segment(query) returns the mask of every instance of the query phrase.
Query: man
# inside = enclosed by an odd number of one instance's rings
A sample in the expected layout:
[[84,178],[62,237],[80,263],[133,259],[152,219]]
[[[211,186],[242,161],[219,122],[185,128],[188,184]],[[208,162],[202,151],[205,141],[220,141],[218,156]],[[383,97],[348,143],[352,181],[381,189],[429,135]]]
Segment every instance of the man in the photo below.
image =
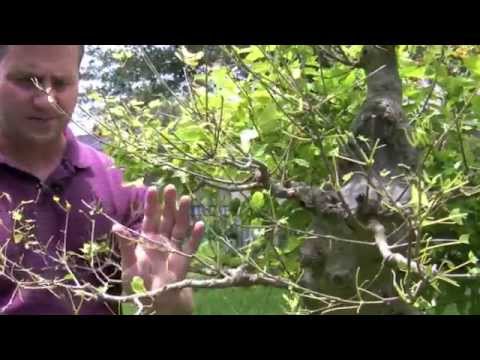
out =
[[[91,292],[93,286],[105,286],[115,294],[114,280],[120,281],[123,293],[132,293],[131,284],[136,277],[142,278],[146,289],[152,290],[185,278],[191,257],[186,256],[194,253],[204,232],[204,224],[199,222],[190,227],[190,197],[181,197],[177,208],[175,187],[169,184],[163,191],[164,207],[159,204],[157,190],[122,186],[122,174],[107,156],[76,140],[68,126],[77,101],[79,80],[79,67],[84,47],[75,45],[2,45],[0,49],[0,313],[13,314],[106,314],[118,312],[118,308],[105,301],[74,298],[68,287],[81,285]],[[192,312],[192,289],[163,292],[150,302],[149,311],[160,314],[183,314]],[[85,249],[92,249],[92,242],[111,233],[113,224],[116,240],[109,254],[115,254],[115,245],[118,245],[121,268],[121,282],[118,267],[112,261],[115,257],[107,257],[103,265],[95,266]],[[125,227],[138,231],[135,242]],[[163,243],[163,250],[151,244]],[[165,248],[183,252],[166,252]]]

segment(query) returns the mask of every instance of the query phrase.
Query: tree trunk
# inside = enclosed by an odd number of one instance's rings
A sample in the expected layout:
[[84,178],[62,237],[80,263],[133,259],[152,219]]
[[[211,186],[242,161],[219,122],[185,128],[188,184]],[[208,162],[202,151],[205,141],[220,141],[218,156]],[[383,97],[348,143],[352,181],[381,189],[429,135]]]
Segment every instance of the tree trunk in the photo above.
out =
[[[409,169],[415,170],[417,153],[408,140],[408,122],[402,109],[402,85],[398,70],[395,46],[364,46],[358,65],[365,71],[367,84],[367,97],[351,127],[354,137],[344,148],[344,156],[364,163],[362,152],[368,156],[377,140],[377,148],[373,163],[365,166],[343,159],[338,165],[340,178],[347,173],[353,173],[349,181],[338,191],[331,190],[326,192],[299,185],[293,187],[296,197],[315,212],[314,230],[318,236],[306,240],[301,251],[302,264],[305,270],[302,282],[304,286],[336,297],[358,299],[357,285],[385,298],[397,296],[393,285],[392,270],[387,266],[382,266],[383,258],[374,241],[373,234],[366,225],[371,218],[377,220],[386,228],[388,245],[399,242],[405,244],[412,239],[407,226],[401,227],[403,221],[401,217],[391,212],[385,205],[406,204],[410,199],[410,185],[405,176]],[[361,307],[360,314],[384,314],[415,313],[412,308],[401,302],[396,302]],[[362,242],[361,244],[335,240],[320,235],[328,235]],[[314,309],[322,310],[318,302],[308,301],[307,306]],[[362,291],[362,300],[378,300]],[[356,313],[355,309],[337,313]]]

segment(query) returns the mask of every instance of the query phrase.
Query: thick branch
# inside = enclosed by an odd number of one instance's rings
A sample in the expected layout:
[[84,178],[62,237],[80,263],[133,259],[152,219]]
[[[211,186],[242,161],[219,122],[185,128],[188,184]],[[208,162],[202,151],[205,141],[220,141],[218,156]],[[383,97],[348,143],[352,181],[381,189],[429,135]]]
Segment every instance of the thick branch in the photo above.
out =
[[[96,294],[96,297],[108,301],[115,301],[120,302],[135,301],[142,298],[155,297],[165,292],[175,290],[180,290],[186,288],[214,288],[218,289],[232,287],[247,287],[256,285],[269,286],[280,288],[288,288],[288,281],[272,276],[267,276],[260,274],[251,274],[239,269],[231,270],[231,275],[221,279],[198,280],[194,279],[187,279],[177,282],[165,285],[157,289],[142,293],[121,296],[117,295],[112,295],[104,293],[100,293]],[[84,292],[82,289],[80,293]]]
[[[392,266],[399,267],[408,267],[408,259],[402,255],[398,253],[393,253],[388,245],[386,236],[385,231],[385,227],[378,221],[374,219],[369,221],[369,227],[374,233],[375,242],[380,252],[386,263]],[[422,275],[424,274],[424,270],[423,266],[412,260],[410,263],[410,271],[417,274]]]

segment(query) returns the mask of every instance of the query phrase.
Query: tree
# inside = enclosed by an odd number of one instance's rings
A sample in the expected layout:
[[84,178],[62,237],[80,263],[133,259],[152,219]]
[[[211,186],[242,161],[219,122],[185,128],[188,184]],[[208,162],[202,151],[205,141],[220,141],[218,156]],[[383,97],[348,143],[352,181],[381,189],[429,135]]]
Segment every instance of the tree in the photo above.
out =
[[[101,117],[104,110],[101,104],[112,100],[117,102],[120,98],[123,103],[131,101],[140,107],[155,100],[155,105],[161,102],[161,106],[157,106],[155,116],[161,117],[166,123],[179,114],[179,104],[175,97],[183,97],[189,93],[188,83],[195,72],[181,60],[187,58],[197,64],[199,69],[215,63],[225,63],[229,61],[222,54],[219,47],[210,45],[129,45],[119,46],[87,46],[86,51],[87,57],[83,65],[82,75],[83,83],[87,86],[81,91],[79,113],[80,117],[85,118],[84,112],[89,116]],[[201,56],[196,60],[192,56],[191,51],[200,52]],[[89,128],[79,124],[80,129]]]
[[[254,46],[247,48],[224,47],[223,51],[248,77],[238,77],[231,66],[212,66],[207,73],[198,74],[190,85],[192,97],[184,103],[182,115],[174,122],[162,128],[153,121],[143,132],[153,134],[145,138],[141,155],[136,147],[128,151],[111,149],[114,156],[128,164],[133,179],[147,171],[159,174],[159,183],[173,181],[186,190],[198,195],[200,189],[211,198],[217,193],[215,189],[239,191],[244,197],[231,203],[232,213],[240,217],[244,226],[257,228],[256,240],[232,256],[227,250],[213,252],[210,244],[227,240],[224,217],[216,226],[214,217],[209,219],[212,233],[199,254],[205,258],[217,257],[215,264],[236,265],[246,258],[253,262],[246,267],[255,273],[260,269],[285,277],[283,282],[305,298],[315,298],[317,312],[329,312],[339,307],[365,311],[367,302],[384,305],[399,299],[419,310],[440,309],[439,304],[447,304],[460,289],[474,289],[470,278],[476,277],[478,245],[474,239],[477,230],[472,219],[476,193],[475,136],[477,105],[474,80],[478,73],[474,47],[433,46],[387,47],[364,47],[376,55],[361,54],[362,47],[318,46]],[[386,276],[387,294],[369,294],[369,284],[385,261],[397,270],[393,279],[389,271],[377,274],[377,279]],[[400,242],[393,247],[382,239],[384,231],[396,233]],[[301,273],[300,257],[305,268],[303,284],[318,291],[310,293],[297,284]],[[334,268],[331,284],[325,284],[325,268]],[[274,239],[281,234],[288,239],[283,246],[277,246]],[[474,311],[476,293],[472,290],[469,311]],[[163,152],[151,155],[159,145],[158,138]],[[359,269],[359,253],[366,261]],[[317,233],[308,230],[313,221]],[[320,289],[331,293],[318,295]],[[377,116],[379,121],[366,120]]]
[[[105,148],[125,169],[129,181],[142,180],[147,173],[152,183],[159,185],[173,182],[181,192],[189,193],[200,203],[212,208],[206,216],[207,238],[198,251],[189,280],[156,290],[160,292],[185,286],[213,288],[259,284],[287,288],[286,307],[291,313],[394,313],[441,312],[445,306],[455,303],[461,313],[478,313],[478,279],[479,229],[477,218],[479,186],[477,132],[480,101],[476,84],[480,75],[479,48],[474,46],[267,46],[223,46],[216,49],[228,61],[202,64],[202,53],[183,52],[179,55],[190,74],[185,79],[185,90],[167,100],[175,103],[179,111],[166,121],[157,115],[164,100],[146,97],[124,100],[107,99],[97,132],[106,139]],[[234,247],[231,230],[239,222],[254,234],[254,241]],[[121,302],[145,296],[140,285],[138,293],[129,297],[115,297]],[[104,293],[90,289],[89,296],[103,297]],[[230,211],[226,214],[219,210],[226,205]],[[235,194],[234,198],[225,197],[225,192]]]
[[[90,90],[94,90],[105,97],[111,96],[129,100],[134,99],[145,102],[160,98],[169,98],[187,91],[185,80],[191,73],[177,53],[181,47],[177,45],[126,45],[113,47],[95,46],[87,46],[87,52],[90,59],[83,74],[85,80],[95,81],[98,85],[91,85]],[[218,47],[209,45],[188,45],[183,47],[183,52],[203,52],[204,56],[200,59],[199,64],[210,64],[223,60]],[[154,71],[151,70],[154,63]]]

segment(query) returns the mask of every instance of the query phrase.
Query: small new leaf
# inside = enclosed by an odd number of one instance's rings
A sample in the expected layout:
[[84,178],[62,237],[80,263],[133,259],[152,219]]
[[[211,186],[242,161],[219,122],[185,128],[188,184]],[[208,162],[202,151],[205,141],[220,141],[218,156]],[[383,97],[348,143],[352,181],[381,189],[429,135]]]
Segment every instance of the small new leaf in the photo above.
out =
[[73,274],[69,273],[64,276],[64,280],[73,280],[74,278]]
[[353,174],[353,172],[348,172],[350,173],[347,173],[342,176],[342,180],[345,182],[347,182],[352,178]]
[[470,234],[462,234],[459,238],[458,242],[464,244],[469,244],[469,242]]
[[23,218],[23,216],[21,212],[17,210],[16,210],[12,212],[12,219],[15,221],[21,221]]
[[385,177],[389,175],[391,173],[390,170],[384,169],[382,171],[381,169],[380,176]]
[[134,276],[131,282],[131,287],[134,293],[139,294],[146,293],[147,291],[144,284],[144,280],[140,277],[138,276]]
[[472,264],[477,264],[478,260],[477,256],[471,251],[469,251],[468,256],[469,259]]
[[309,162],[303,159],[297,158],[292,160],[298,165],[302,167],[309,168],[310,166]]
[[255,192],[252,196],[250,200],[250,205],[253,210],[257,211],[261,209],[264,206],[265,202],[264,194],[261,192]]

